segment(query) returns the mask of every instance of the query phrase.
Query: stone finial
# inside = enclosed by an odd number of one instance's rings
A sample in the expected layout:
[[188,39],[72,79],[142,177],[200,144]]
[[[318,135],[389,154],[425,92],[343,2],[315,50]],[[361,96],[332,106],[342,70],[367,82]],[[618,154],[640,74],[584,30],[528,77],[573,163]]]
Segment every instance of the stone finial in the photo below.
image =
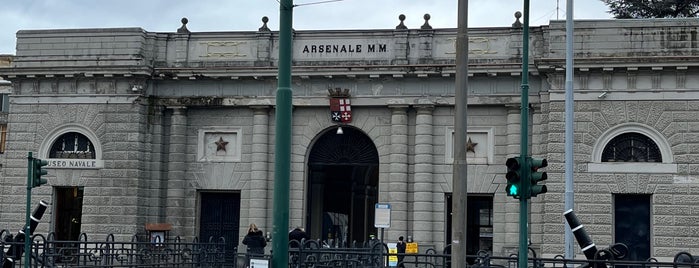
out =
[[429,14],[425,14],[423,17],[425,21],[425,22],[421,27],[421,29],[432,29],[432,26],[428,24],[430,23],[428,21],[430,20],[431,16]]
[[406,17],[404,14],[400,14],[398,18],[399,18],[400,22],[399,25],[396,26],[396,29],[408,29],[404,24],[404,19],[405,21]]
[[516,20],[512,25],[513,28],[521,28],[522,26],[522,22],[520,22],[520,18],[522,17],[522,13],[520,11],[516,11],[514,14],[514,16],[516,19]]
[[187,29],[186,24],[188,23],[188,19],[186,17],[181,19],[182,26],[181,27],[177,29],[177,33],[189,33],[191,32]]
[[263,32],[267,32],[272,31],[268,28],[267,24],[269,20],[270,19],[266,16],[263,16],[262,19],[263,24],[262,27],[259,28],[258,31]]

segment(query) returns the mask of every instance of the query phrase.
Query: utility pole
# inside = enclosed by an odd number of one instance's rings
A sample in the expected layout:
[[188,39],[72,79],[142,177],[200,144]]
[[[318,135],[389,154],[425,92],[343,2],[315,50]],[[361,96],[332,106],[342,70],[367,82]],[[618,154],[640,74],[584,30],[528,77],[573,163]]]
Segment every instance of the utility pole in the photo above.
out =
[[468,31],[467,26],[468,4],[468,0],[458,0],[458,25],[456,45],[456,62],[455,95],[454,138],[453,148],[454,157],[452,183],[453,189],[452,210],[453,214],[452,221],[452,264],[454,268],[463,268],[467,267],[466,259],[467,251],[467,238],[466,234],[467,216],[467,158],[466,154],[467,122],[468,72]]
[[288,244],[289,208],[289,189],[291,173],[290,169],[291,155],[291,133],[292,111],[291,69],[292,29],[292,22],[293,0],[280,0],[279,58],[278,63],[278,87],[276,92],[275,131],[275,168],[273,206],[272,268],[288,268]]

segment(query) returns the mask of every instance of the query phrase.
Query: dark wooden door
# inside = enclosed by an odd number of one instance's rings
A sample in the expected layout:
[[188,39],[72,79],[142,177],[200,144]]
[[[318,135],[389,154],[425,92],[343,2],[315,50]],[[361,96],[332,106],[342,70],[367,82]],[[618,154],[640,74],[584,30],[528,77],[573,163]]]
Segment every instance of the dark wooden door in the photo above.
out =
[[640,194],[618,194],[614,196],[614,213],[615,227],[614,238],[615,243],[622,243],[628,246],[629,252],[625,259],[635,261],[645,261],[651,257],[650,250],[651,232],[650,228],[651,224],[650,212],[651,208],[650,195]]
[[81,230],[82,209],[83,201],[83,187],[56,187],[55,227],[56,239],[63,241],[77,241],[79,238]]
[[238,241],[240,214],[240,193],[234,193],[228,192],[224,193],[214,192],[201,192],[201,199],[200,222],[200,231],[199,236],[201,241],[208,241],[212,236],[214,240],[224,237],[226,244],[226,263],[232,263],[235,259],[234,250],[238,245]]
[[55,226],[54,224],[55,239],[62,242],[57,244],[57,251],[60,255],[56,262],[65,263],[74,263],[78,260],[75,256],[79,249],[79,244],[68,241],[78,241],[81,233],[82,208],[83,204],[83,194],[84,192],[82,187],[55,187],[56,198],[55,207]]

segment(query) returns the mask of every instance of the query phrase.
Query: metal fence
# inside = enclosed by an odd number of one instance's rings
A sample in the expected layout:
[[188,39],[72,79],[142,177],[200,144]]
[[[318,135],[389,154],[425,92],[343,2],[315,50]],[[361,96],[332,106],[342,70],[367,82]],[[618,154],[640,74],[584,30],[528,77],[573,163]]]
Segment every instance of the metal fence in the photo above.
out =
[[[55,240],[55,233],[50,233],[46,236],[38,234],[32,238],[30,267],[184,267],[224,267],[226,263],[226,254],[224,247],[226,243],[222,238],[205,241],[194,240],[189,243],[177,237],[168,241],[151,241],[143,236],[133,235],[130,241],[121,242],[114,240],[114,235],[108,235],[104,241],[89,241],[87,235],[83,233],[79,237],[78,241],[65,241]],[[16,239],[6,230],[1,230],[0,235],[0,246],[2,258],[0,262],[3,268],[24,267],[24,239]]]
[[[235,249],[231,252],[225,252],[226,241],[221,238],[202,241],[195,239],[191,242],[186,242],[177,237],[171,240],[153,242],[142,236],[133,236],[130,241],[123,242],[115,241],[113,235],[109,235],[102,241],[88,241],[87,235],[81,234],[79,241],[58,241],[52,233],[46,236],[35,234],[31,248],[31,258],[30,267],[145,267],[174,267],[217,267],[244,268],[249,266],[251,260],[271,265],[271,255],[250,256]],[[385,267],[394,266],[414,268],[451,268],[451,257],[448,247],[441,251],[429,249],[420,254],[390,254],[385,243],[371,243],[355,244],[342,248],[329,247],[318,241],[309,240],[302,243],[291,240],[288,259],[290,268],[308,268],[341,267],[355,268],[364,267]],[[630,261],[605,257],[610,255],[596,254],[592,260],[584,259],[569,260],[559,256],[550,259],[537,257],[534,251],[530,250],[527,268],[561,267],[594,268],[625,268],[629,267],[650,268],[699,268],[699,259],[687,252],[681,252],[674,256],[673,262],[660,262],[652,258],[645,261]],[[2,249],[0,267],[5,268],[24,267],[22,252],[24,248],[24,241],[17,241],[7,230],[1,230],[0,235],[0,249]],[[516,254],[505,257],[493,256],[481,250],[477,255],[467,255],[467,267],[478,268],[518,268],[518,259]]]
[[[417,268],[451,268],[451,260],[450,247],[448,246],[443,250],[428,249],[422,254],[389,254],[386,245],[379,243],[371,245],[365,244],[348,248],[331,248],[323,247],[318,242],[308,241],[301,244],[292,240],[289,255],[289,268],[341,267],[389,267],[389,264],[400,267]],[[534,250],[530,248],[528,259],[528,268],[542,268],[546,267],[557,268],[569,267],[584,268],[628,268],[632,267],[645,268],[699,268],[699,258],[687,252],[680,252],[676,254],[672,262],[661,262],[654,258],[643,261],[631,261],[625,259],[625,254],[611,254],[609,249],[598,250],[591,259],[566,259],[561,255],[551,258],[539,258]],[[487,252],[481,251],[474,255],[467,255],[465,267],[480,268],[518,268],[518,258],[516,253],[509,256],[492,256]]]

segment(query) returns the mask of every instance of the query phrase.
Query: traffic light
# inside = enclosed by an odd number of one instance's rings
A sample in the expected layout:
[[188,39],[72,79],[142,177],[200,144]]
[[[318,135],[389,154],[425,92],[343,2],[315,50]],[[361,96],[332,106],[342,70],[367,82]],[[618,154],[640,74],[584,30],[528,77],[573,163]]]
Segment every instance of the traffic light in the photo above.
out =
[[527,159],[527,163],[530,169],[531,170],[529,174],[530,182],[530,195],[527,197],[535,197],[539,194],[547,193],[547,187],[544,185],[538,185],[538,182],[543,181],[547,179],[547,173],[538,170],[547,166],[547,159],[528,157]]
[[521,167],[519,159],[513,157],[506,160],[507,171],[506,175],[507,183],[506,190],[507,196],[512,196],[516,199],[518,199],[522,196],[523,190],[521,186]]
[[33,159],[32,167],[33,171],[32,184],[32,188],[41,186],[42,185],[47,183],[47,179],[43,178],[42,179],[42,175],[47,175],[48,172],[46,170],[42,169],[42,167],[48,165],[48,160],[36,159],[37,158]]

